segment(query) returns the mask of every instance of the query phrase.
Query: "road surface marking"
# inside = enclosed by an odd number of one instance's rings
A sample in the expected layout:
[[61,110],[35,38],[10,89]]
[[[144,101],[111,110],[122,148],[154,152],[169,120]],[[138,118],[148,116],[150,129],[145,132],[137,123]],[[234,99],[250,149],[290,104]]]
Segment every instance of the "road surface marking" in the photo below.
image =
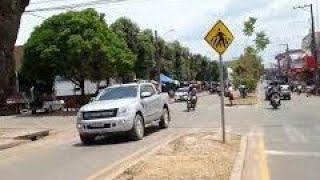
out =
[[283,127],[286,134],[289,138],[291,142],[300,143],[307,143],[308,141],[308,140],[303,133],[299,131],[296,127],[289,125],[287,125]]
[[262,95],[261,91],[263,87],[261,87],[261,83],[259,86],[258,84],[257,97],[257,104],[254,106],[257,108],[261,108],[262,107],[262,103],[261,98],[263,98]]
[[320,157],[320,152],[296,152],[282,151],[269,150],[265,151],[266,154],[278,156],[303,156],[316,157]]
[[269,170],[268,166],[267,159],[265,152],[265,144],[264,139],[261,135],[260,137],[259,145],[260,153],[260,162],[261,176],[261,180],[270,180]]

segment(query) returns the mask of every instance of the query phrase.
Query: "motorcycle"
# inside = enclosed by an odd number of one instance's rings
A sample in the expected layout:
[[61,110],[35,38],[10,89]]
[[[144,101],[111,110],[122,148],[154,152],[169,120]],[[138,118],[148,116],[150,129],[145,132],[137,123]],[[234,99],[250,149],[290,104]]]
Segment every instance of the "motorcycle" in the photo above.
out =
[[296,89],[297,94],[300,95],[302,92],[302,86],[300,84]]
[[277,109],[281,104],[281,97],[280,93],[276,92],[273,92],[270,97],[270,103],[274,109]]
[[187,101],[187,110],[190,111],[191,109],[195,110],[196,106],[197,97],[195,96],[188,96]]

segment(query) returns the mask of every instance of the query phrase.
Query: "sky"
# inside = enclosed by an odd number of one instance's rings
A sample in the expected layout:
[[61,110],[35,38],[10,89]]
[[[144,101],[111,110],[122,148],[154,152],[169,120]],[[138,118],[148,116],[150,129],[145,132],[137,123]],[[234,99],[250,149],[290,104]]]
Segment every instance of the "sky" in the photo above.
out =
[[[85,7],[95,8],[98,12],[105,13],[106,20],[108,24],[113,23],[119,17],[126,16],[138,24],[142,28],[149,28],[154,30],[158,30],[158,34],[168,41],[179,40],[183,45],[187,47],[194,53],[199,53],[209,57],[213,60],[217,60],[218,56],[204,40],[204,36],[220,18],[227,25],[235,37],[234,41],[223,56],[224,60],[231,60],[241,55],[245,47],[252,44],[252,39],[245,37],[242,32],[243,26],[243,22],[251,16],[258,18],[256,27],[258,31],[265,31],[269,36],[271,43],[264,52],[260,53],[264,60],[264,64],[275,63],[274,56],[279,53],[285,50],[284,44],[288,43],[290,49],[297,49],[301,48],[301,42],[303,37],[307,35],[310,30],[310,13],[309,9],[293,9],[294,6],[313,3],[315,12],[316,29],[319,29],[320,0],[222,0],[129,0],[103,0],[107,3]],[[64,11],[48,11],[29,13],[23,15],[16,45],[23,45],[28,39],[34,28],[42,23],[44,19]],[[95,1],[93,0],[31,0],[31,4],[26,8],[28,10],[74,4],[78,3]],[[75,8],[72,10],[80,10],[85,8]]]

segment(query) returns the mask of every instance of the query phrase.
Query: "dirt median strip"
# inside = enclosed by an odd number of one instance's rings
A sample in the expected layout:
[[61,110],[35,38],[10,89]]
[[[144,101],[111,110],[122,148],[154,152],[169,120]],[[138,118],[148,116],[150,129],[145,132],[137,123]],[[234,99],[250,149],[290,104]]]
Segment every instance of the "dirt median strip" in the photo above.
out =
[[153,143],[153,144],[146,147],[128,156],[123,159],[118,161],[111,165],[103,169],[87,178],[86,180],[110,180],[115,178],[125,171],[125,170],[134,165],[153,154],[168,143],[173,140],[181,136],[186,133],[176,133],[178,134],[173,134],[164,139],[160,142]]
[[174,135],[173,135],[161,143],[161,145],[155,146],[142,150],[119,162],[114,165],[103,170],[88,178],[89,180],[112,179],[122,180],[133,179],[182,179],[201,179],[205,180],[214,179],[229,180],[231,176],[236,180],[241,179],[246,147],[246,139],[241,138],[241,147],[240,144],[240,136],[235,134],[229,134],[227,144],[221,144],[220,140],[221,138],[218,132],[209,132],[198,129],[183,133]]
[[211,132],[201,131],[196,133],[189,133],[175,139],[162,148],[161,148],[153,154],[152,158],[147,158],[133,166],[127,169],[119,176],[114,179],[119,180],[131,180],[129,179],[143,180],[147,179],[149,180],[168,179],[172,180],[189,179],[210,180],[214,179],[219,180],[229,180],[236,157],[239,150],[240,136],[232,134],[227,134],[227,143],[223,144],[221,142],[220,132]]

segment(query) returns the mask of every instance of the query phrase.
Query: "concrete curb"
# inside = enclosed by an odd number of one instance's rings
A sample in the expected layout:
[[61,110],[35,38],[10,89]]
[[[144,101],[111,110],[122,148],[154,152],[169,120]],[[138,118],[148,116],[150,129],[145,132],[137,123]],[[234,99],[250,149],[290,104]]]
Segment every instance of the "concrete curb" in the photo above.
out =
[[22,144],[27,143],[27,141],[25,140],[13,140],[12,142],[4,143],[5,144],[0,144],[0,151],[3,150],[11,148]]
[[241,139],[239,150],[238,154],[235,161],[230,178],[230,180],[241,180],[243,175],[243,171],[245,162],[246,153],[247,151],[248,139],[247,135],[243,135]]
[[0,140],[3,139],[2,143],[0,143],[0,151],[2,150],[11,148],[19,145],[24,144],[30,141],[34,141],[49,135],[50,130],[46,129],[44,130],[37,130],[29,133],[25,133],[21,135],[22,134],[18,135],[8,136],[9,137],[4,136],[0,137]]
[[153,144],[138,151],[119,161],[118,161],[111,165],[101,170],[95,174],[90,176],[91,177],[86,178],[86,180],[111,180],[116,178],[124,172],[125,170],[146,159],[168,144],[172,141],[190,132],[185,132],[187,133],[181,133],[173,134],[169,136],[163,141],[159,143],[160,142],[153,143]]
[[14,139],[19,140],[31,140],[33,141],[38,139],[49,135],[50,130],[46,129],[47,130],[41,130],[30,133],[29,133],[22,135],[21,135],[14,137]]

